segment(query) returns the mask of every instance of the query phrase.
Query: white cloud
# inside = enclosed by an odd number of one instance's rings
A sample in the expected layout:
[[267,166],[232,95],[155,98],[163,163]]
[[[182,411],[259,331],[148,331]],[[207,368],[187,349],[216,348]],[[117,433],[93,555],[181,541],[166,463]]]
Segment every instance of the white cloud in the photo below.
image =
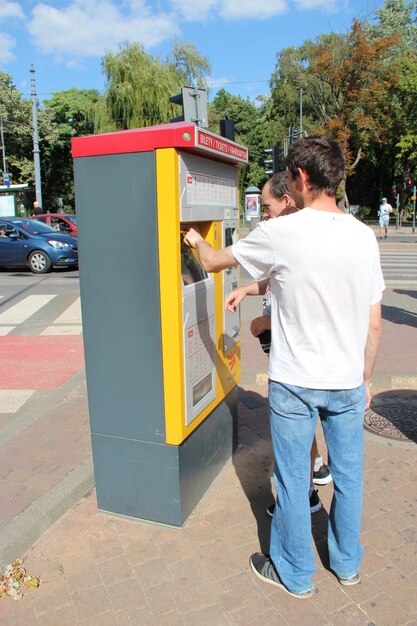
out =
[[6,65],[14,61],[16,57],[13,52],[13,48],[15,47],[16,43],[15,39],[5,33],[0,33],[0,51],[1,49],[0,58],[0,67],[5,68]]
[[303,10],[316,9],[320,9],[331,12],[338,12],[344,9],[346,2],[342,0],[296,0],[295,4],[297,9]]
[[172,5],[182,18],[188,21],[205,21],[216,14],[227,20],[253,19],[262,20],[271,17],[286,10],[287,8],[287,0],[264,0],[258,3],[253,0],[172,0]]
[[10,2],[7,0],[0,0],[0,20],[4,21],[4,17],[8,20],[12,18],[21,19],[25,18],[23,11],[19,3],[14,2]]
[[67,62],[72,63],[75,58],[101,56],[107,50],[115,50],[119,44],[128,41],[142,42],[145,47],[154,46],[176,34],[178,30],[173,17],[165,12],[155,16],[141,0],[134,0],[118,6],[112,0],[76,0],[65,8],[59,9],[47,4],[39,4],[34,8],[28,28],[33,42],[45,53],[53,53],[59,56],[68,56]]
[[220,13],[223,18],[227,20],[252,19],[263,20],[284,12],[287,8],[287,0],[265,0],[256,2],[253,0],[222,0],[221,4]]
[[188,21],[207,21],[217,11],[221,3],[220,0],[172,0],[172,5],[176,12],[184,19]]

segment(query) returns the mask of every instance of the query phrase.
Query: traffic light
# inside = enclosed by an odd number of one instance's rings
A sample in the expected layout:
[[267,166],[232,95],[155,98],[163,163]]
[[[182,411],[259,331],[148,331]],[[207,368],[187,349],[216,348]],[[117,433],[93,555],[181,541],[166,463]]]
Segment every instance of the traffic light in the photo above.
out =
[[406,192],[407,196],[411,197],[413,194],[413,183],[412,179],[407,179],[406,184]]
[[279,147],[276,143],[272,148],[263,149],[268,154],[268,158],[263,159],[267,168],[264,172],[270,176],[272,176],[280,171],[280,152]]
[[224,116],[224,118],[220,120],[220,135],[232,141],[236,140],[235,139],[235,131],[237,130],[232,119],[231,120],[228,116]]
[[182,121],[191,122],[202,128],[208,128],[208,123],[207,100],[206,90],[202,88],[189,87],[185,86],[181,88],[181,93],[169,98],[169,101],[175,104],[182,106],[183,114],[172,119],[171,122],[178,122]]

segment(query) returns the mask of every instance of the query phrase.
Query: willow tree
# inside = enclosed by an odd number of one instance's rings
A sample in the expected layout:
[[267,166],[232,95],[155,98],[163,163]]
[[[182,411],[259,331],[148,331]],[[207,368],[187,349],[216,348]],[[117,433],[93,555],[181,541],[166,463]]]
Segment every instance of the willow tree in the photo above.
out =
[[162,60],[158,57],[148,54],[140,43],[127,43],[122,45],[117,53],[108,52],[102,60],[102,67],[107,82],[105,94],[95,107],[94,119],[96,133],[108,130],[119,130],[165,123],[178,114],[173,104],[169,102],[169,97],[178,93],[182,86],[190,82],[201,86],[205,84],[205,78],[211,68],[207,59],[192,45],[175,40],[170,53],[166,59]]

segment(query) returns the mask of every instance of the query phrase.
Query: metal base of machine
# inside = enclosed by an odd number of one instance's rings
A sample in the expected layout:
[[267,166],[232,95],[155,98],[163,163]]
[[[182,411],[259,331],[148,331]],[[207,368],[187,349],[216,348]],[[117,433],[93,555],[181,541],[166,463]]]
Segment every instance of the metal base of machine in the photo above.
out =
[[149,521],[181,527],[231,455],[236,444],[237,412],[237,387],[235,387],[204,421],[180,446],[176,446],[97,434],[92,434],[93,457],[96,480],[97,502],[100,510]]

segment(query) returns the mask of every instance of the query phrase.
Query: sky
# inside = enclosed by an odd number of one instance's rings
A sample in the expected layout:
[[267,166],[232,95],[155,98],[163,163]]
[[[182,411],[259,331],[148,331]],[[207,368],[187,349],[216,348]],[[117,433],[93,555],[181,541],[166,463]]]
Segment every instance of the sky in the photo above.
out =
[[141,42],[148,53],[164,59],[168,53],[174,37],[193,44],[211,62],[212,70],[208,79],[211,99],[221,87],[232,93],[255,101],[257,96],[268,93],[268,82],[275,67],[277,53],[288,46],[300,46],[307,38],[313,40],[320,34],[334,32],[347,32],[353,18],[372,19],[374,10],[383,6],[383,0],[64,0],[50,1],[24,0],[20,1],[0,0],[0,69],[11,75],[14,85],[27,97],[31,96],[30,67],[34,65],[37,95],[42,102],[56,92],[72,88],[105,90],[105,79],[101,67],[101,61],[106,51],[116,52],[122,42]]

